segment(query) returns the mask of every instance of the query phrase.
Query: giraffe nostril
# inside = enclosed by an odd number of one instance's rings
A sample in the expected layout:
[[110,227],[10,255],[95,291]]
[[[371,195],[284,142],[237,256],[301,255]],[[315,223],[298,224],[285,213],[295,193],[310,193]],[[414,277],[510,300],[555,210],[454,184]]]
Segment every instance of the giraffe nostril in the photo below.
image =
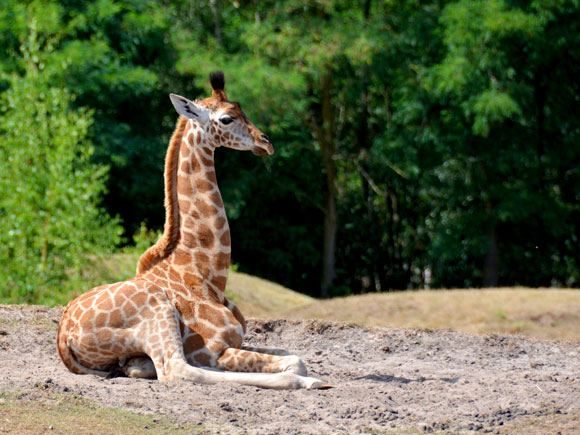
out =
[[264,134],[262,134],[260,138],[263,141],[261,142],[270,143],[269,137]]

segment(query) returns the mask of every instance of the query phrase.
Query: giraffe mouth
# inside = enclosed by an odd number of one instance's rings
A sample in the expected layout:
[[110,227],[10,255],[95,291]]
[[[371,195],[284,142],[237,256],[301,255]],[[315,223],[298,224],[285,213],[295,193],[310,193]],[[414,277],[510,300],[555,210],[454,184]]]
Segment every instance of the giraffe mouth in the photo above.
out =
[[268,155],[272,155],[274,154],[274,150],[273,146],[269,143],[262,146],[265,146],[263,147],[256,147],[252,149],[253,154],[258,156],[262,156],[268,154]]

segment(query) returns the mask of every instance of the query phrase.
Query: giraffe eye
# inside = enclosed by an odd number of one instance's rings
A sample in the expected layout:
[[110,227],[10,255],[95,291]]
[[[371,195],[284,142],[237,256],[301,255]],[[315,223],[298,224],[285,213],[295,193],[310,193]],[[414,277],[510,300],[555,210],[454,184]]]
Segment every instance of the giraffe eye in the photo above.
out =
[[226,115],[220,118],[220,122],[225,125],[231,124],[234,120],[234,118],[228,115]]

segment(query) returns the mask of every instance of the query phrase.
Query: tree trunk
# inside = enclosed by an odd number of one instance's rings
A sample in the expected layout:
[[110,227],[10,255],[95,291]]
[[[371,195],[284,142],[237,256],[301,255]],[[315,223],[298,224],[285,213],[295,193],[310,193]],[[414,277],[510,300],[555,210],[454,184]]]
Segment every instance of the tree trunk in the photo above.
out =
[[[488,232],[489,243],[488,250],[486,254],[484,268],[483,287],[496,287],[498,283],[499,265],[499,252],[497,234],[496,223],[494,222]],[[490,220],[493,220],[494,208],[493,204],[490,202],[486,202],[486,212]]]
[[[336,236],[337,228],[337,214],[334,193],[331,191],[326,191],[326,200],[324,226],[323,269],[321,288],[321,297],[326,298],[330,297],[329,290],[336,276],[335,263]],[[332,189],[331,184],[334,185],[334,175],[327,174],[327,189]]]
[[489,246],[488,251],[486,255],[485,261],[485,265],[483,283],[483,287],[496,287],[498,283],[498,278],[499,256],[497,234],[496,228],[494,225],[488,232],[489,242]]
[[325,207],[324,232],[323,253],[323,266],[321,286],[321,297],[326,298],[330,297],[329,290],[336,276],[335,261],[336,237],[338,221],[338,217],[336,207],[336,189],[335,185],[336,173],[335,166],[333,158],[335,153],[334,132],[334,117],[331,102],[331,71],[327,69],[321,79],[321,83],[322,99],[321,103],[322,121],[322,128],[319,137],[319,143],[323,153],[323,159],[326,172]]

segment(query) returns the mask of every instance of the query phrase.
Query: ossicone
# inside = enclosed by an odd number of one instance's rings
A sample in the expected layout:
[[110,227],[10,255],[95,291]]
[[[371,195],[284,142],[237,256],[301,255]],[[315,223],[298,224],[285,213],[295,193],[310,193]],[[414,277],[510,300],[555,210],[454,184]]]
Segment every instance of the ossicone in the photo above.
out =
[[225,76],[223,72],[224,71],[215,71],[210,73],[210,82],[213,89],[217,91],[226,89],[225,88]]

